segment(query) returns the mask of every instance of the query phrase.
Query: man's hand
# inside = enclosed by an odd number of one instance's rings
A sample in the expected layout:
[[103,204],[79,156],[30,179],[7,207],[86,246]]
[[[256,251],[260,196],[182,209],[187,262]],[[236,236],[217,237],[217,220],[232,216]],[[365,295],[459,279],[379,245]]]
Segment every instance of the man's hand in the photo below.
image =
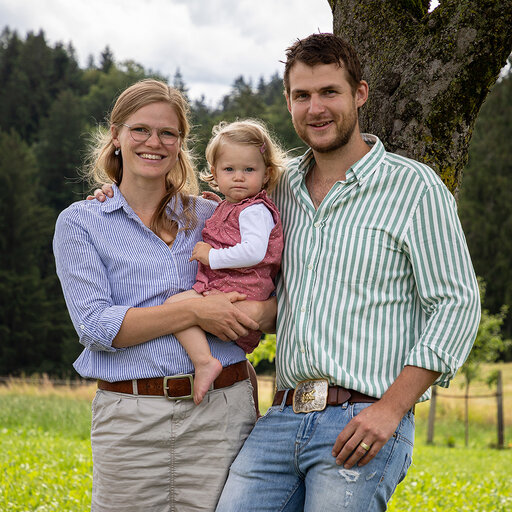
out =
[[191,305],[195,306],[194,310],[196,317],[196,323],[204,330],[211,333],[224,341],[233,341],[242,336],[246,336],[250,330],[259,330],[259,324],[242,311],[235,306],[236,302],[245,300],[246,296],[237,292],[232,292],[228,293],[217,293],[206,296],[199,300],[195,299],[191,300]]
[[378,401],[363,410],[352,419],[338,436],[333,448],[332,454],[336,459],[336,463],[348,469],[357,464],[362,467],[372,460],[392,436],[401,420],[402,416],[398,414],[393,409]]
[[401,420],[427,389],[436,381],[441,373],[423,368],[412,366],[405,366],[395,381],[384,394],[381,399],[364,409],[350,421],[338,436],[333,447],[332,454],[336,459],[336,463],[349,469],[355,465],[364,466],[373,459],[392,436]]
[[86,200],[91,200],[96,199],[101,202],[105,201],[107,197],[113,197],[113,192],[112,185],[110,184],[103,184],[102,188],[100,189],[95,189],[92,195],[87,196]]
[[207,199],[212,200],[218,203],[222,202],[222,200],[220,196],[219,196],[215,193],[211,191],[203,191],[201,195],[203,198]]
[[191,255],[190,261],[196,260],[200,262],[205,265],[209,266],[209,253],[212,248],[212,246],[204,242],[197,242],[192,252],[192,257]]

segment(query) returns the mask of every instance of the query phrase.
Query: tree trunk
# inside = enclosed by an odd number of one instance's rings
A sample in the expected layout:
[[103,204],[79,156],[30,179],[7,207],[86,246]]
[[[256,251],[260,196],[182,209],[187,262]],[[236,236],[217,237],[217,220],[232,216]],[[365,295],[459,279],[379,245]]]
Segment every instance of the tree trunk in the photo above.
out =
[[418,160],[432,166],[455,196],[459,188],[474,124],[480,108],[512,49],[512,0],[440,0],[440,4],[433,12],[427,13],[429,0],[330,0],[333,16],[334,33],[350,42],[357,49],[363,68],[363,77],[370,85],[370,98],[360,113],[361,129],[378,135],[389,150]]

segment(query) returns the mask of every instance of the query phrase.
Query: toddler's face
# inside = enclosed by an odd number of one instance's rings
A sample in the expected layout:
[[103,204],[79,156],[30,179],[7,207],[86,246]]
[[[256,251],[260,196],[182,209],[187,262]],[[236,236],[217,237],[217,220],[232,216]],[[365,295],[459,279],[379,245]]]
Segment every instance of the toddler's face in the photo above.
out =
[[262,155],[259,148],[253,145],[240,143],[224,142],[219,150],[215,165],[212,169],[213,174],[220,190],[228,202],[236,203],[241,201],[246,198],[254,196],[260,192],[269,178],[269,170],[266,166]]

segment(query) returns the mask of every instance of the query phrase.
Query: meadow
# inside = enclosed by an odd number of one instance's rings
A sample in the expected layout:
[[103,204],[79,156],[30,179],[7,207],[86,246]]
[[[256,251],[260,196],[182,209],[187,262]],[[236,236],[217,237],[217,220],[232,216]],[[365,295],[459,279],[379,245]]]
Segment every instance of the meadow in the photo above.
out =
[[[12,382],[0,387],[0,512],[84,512],[89,510],[92,478],[92,464],[89,440],[90,422],[90,403],[95,391],[94,385],[56,387],[49,382],[37,385]],[[468,449],[464,445],[463,400],[451,397],[463,394],[459,376],[448,390],[440,390],[439,395],[434,445],[426,445],[426,428],[429,404],[419,404],[416,411],[417,430],[413,464],[406,479],[398,488],[389,506],[391,512],[447,511],[498,512],[512,511],[512,416],[512,363],[499,365],[503,371],[505,399],[506,440],[507,450],[494,450],[496,439],[496,409],[494,400],[474,398],[470,403],[470,436]],[[259,385],[261,410],[267,410],[272,392],[272,379],[260,378]],[[490,390],[484,383],[476,383],[471,389],[471,395],[489,394]],[[442,394],[451,396],[443,399]]]

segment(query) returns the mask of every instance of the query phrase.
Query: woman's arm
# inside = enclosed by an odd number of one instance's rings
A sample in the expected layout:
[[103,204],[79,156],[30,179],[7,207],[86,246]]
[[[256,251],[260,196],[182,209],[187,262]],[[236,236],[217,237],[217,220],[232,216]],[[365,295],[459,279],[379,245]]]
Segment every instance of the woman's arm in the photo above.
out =
[[177,332],[193,325],[197,325],[224,340],[231,340],[248,333],[248,329],[258,329],[258,323],[234,306],[234,302],[245,299],[243,295],[236,293],[189,300],[178,303],[146,307],[133,307],[128,304],[122,305],[115,304],[112,296],[107,269],[88,230],[83,227],[91,220],[83,220],[81,206],[68,209],[59,216],[56,227],[54,242],[54,248],[57,270],[61,282],[69,312],[82,344],[87,348],[94,351],[114,351],[119,348],[139,344],[160,336]]
[[[225,294],[217,294],[195,299],[189,299],[174,303],[168,303],[158,306],[139,308],[130,308],[127,312],[112,345],[117,348],[132,346],[166,334],[171,334],[195,325],[225,341],[235,340],[239,337],[247,335],[249,330],[259,330],[259,323],[251,318],[253,313],[255,317],[263,316],[259,308],[249,307],[245,308],[234,307],[244,302],[245,296],[236,292]],[[247,301],[251,303],[255,301]]]

